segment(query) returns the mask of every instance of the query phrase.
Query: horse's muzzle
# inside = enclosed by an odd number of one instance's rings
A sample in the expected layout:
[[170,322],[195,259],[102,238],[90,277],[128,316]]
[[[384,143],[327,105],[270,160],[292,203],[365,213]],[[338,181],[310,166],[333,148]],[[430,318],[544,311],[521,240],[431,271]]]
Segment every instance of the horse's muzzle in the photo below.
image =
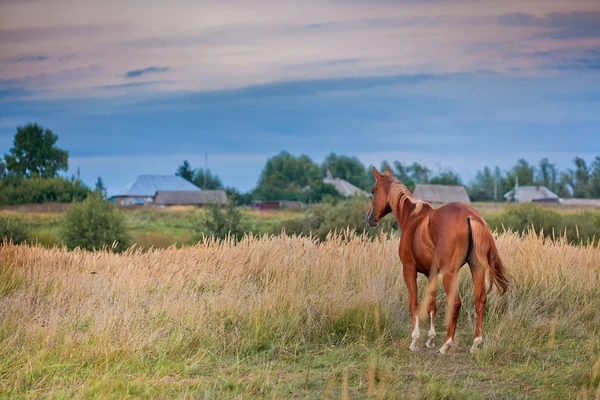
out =
[[376,227],[378,224],[373,215],[373,211],[371,207],[368,212],[365,218],[366,222],[372,227]]

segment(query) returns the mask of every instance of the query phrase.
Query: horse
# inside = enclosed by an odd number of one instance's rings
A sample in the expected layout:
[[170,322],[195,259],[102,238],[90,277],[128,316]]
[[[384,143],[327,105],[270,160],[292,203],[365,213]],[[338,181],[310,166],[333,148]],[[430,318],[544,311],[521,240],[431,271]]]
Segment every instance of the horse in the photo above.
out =
[[[475,332],[471,352],[478,350],[483,344],[482,329],[487,296],[494,285],[502,296],[507,290],[509,285],[509,280],[488,225],[480,214],[469,205],[458,202],[452,202],[435,209],[427,202],[415,198],[404,184],[393,175],[389,165],[382,174],[373,166],[374,184],[371,191],[372,195],[371,205],[365,217],[370,227],[376,227],[381,219],[392,212],[402,232],[398,250],[403,270],[403,276],[408,290],[412,323],[411,343],[409,347],[411,351],[419,351],[419,317],[424,309],[424,304],[429,317],[430,325],[426,347],[433,350],[435,337],[436,296],[439,275],[441,275],[444,289],[447,297],[447,333],[439,352],[445,355],[454,341],[456,326],[462,302],[457,288],[458,274],[461,267],[468,263],[473,281],[476,316]],[[417,283],[417,273],[425,275],[428,280],[426,295],[419,311]],[[485,285],[486,270],[490,277],[490,285],[486,291]]]

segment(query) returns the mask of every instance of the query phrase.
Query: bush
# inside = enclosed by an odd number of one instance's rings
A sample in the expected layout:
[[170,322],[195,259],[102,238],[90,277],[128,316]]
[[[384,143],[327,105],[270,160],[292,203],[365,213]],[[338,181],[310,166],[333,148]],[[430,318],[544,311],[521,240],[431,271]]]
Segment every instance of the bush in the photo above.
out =
[[5,241],[11,241],[16,244],[25,243],[28,237],[28,230],[27,226],[24,221],[20,217],[12,216],[0,216],[0,244]]
[[97,250],[101,249],[105,246],[116,252],[124,251],[129,245],[131,240],[126,231],[125,223],[123,214],[112,203],[102,199],[99,194],[93,193],[83,202],[72,206],[66,213],[62,225],[61,236],[64,243],[68,248],[72,249],[77,247],[89,250]]
[[557,238],[566,235],[567,240],[571,243],[584,243],[590,240],[598,240],[600,236],[600,213],[588,211],[583,213],[572,213],[574,214],[561,213],[555,210],[547,208],[541,205],[531,203],[527,204],[510,205],[504,213],[491,217],[487,218],[488,223],[492,229],[502,231],[503,228],[521,233],[526,232],[532,228],[536,233],[543,233],[544,236],[550,238]]
[[26,179],[11,177],[0,181],[0,204],[5,205],[13,205],[39,203],[83,201],[91,191],[84,185],[78,181],[73,182],[63,178],[47,178],[49,179],[35,178]]
[[315,205],[306,212],[305,216],[299,219],[284,221],[283,226],[288,234],[305,235],[311,234],[324,241],[330,232],[341,232],[348,229],[354,230],[356,235],[361,235],[365,233],[370,237],[376,237],[383,231],[388,232],[397,230],[398,226],[393,215],[389,215],[382,220],[377,228],[370,227],[365,218],[367,212],[370,206],[370,201],[367,199],[357,197],[346,200]]
[[213,237],[218,239],[222,239],[229,237],[239,240],[243,236],[244,232],[242,224],[242,213],[236,207],[234,201],[230,200],[224,211],[220,205],[214,205],[207,207],[206,212],[201,215],[194,225],[194,234],[191,239],[196,242],[208,238]]

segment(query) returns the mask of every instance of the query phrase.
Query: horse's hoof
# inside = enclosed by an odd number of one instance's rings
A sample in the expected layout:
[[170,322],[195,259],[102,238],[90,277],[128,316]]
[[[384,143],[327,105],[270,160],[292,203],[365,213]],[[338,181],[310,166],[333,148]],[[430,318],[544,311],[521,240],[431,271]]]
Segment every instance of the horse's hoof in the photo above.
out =
[[433,349],[435,346],[434,338],[429,338],[426,343],[426,347],[429,349]]
[[419,348],[418,343],[411,343],[411,345],[409,347],[410,350],[414,352],[418,352],[419,350]]
[[472,347],[470,348],[470,352],[473,353],[478,351],[482,346],[483,341],[482,337],[477,337],[476,339],[475,337]]
[[444,344],[439,350],[439,352],[443,355],[447,354],[448,351],[452,343],[452,339],[448,339]]

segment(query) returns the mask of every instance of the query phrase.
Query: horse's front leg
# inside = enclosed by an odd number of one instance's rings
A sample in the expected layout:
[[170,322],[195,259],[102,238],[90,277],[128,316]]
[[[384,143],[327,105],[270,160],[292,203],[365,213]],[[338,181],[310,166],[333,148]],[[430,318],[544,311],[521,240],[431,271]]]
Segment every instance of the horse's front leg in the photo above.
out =
[[411,263],[403,263],[403,271],[404,279],[408,289],[409,297],[409,303],[412,320],[412,328],[410,350],[415,351],[419,351],[419,341],[420,335],[418,314],[419,312],[416,265]]

